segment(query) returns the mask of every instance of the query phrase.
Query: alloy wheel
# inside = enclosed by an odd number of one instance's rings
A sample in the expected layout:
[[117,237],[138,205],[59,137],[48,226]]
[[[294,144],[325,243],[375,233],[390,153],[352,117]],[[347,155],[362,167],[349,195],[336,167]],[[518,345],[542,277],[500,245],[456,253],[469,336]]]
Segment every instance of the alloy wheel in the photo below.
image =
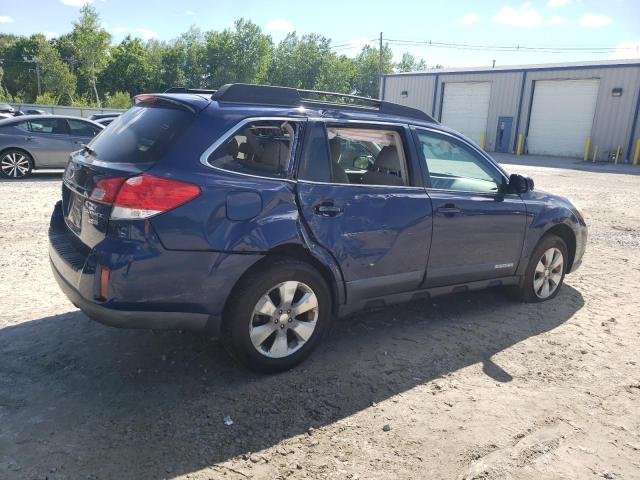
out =
[[311,337],[316,328],[318,317],[318,299],[312,289],[306,284],[296,281],[286,281],[275,286],[265,293],[258,301],[254,308],[249,326],[251,342],[259,353],[271,358],[282,358],[292,354],[300,349]]
[[563,254],[558,248],[552,247],[545,251],[541,257],[536,267],[534,274],[533,283],[534,291],[537,297],[541,299],[545,299],[553,295],[558,288],[562,279],[564,264]]
[[0,167],[4,175],[11,178],[21,178],[28,174],[30,170],[30,163],[28,158],[24,155],[18,152],[11,152],[4,155],[0,161]]

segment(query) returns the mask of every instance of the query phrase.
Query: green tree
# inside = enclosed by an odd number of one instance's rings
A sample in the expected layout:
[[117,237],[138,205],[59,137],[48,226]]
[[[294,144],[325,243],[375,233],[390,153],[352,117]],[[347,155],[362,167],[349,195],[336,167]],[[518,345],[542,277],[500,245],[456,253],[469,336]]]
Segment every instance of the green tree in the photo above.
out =
[[[379,97],[380,67],[380,61],[379,50],[368,45],[366,45],[355,59],[356,65],[356,74],[354,80],[354,89],[357,94],[374,98]],[[383,49],[382,73],[391,73],[393,70],[393,55],[391,50],[386,44]]]
[[319,90],[332,92],[345,93],[349,94],[354,93],[354,82],[357,70],[355,60],[344,55],[339,56],[332,54],[328,61],[324,66],[315,88]]
[[206,83],[207,71],[205,36],[197,27],[192,26],[189,30],[181,35],[175,44],[182,50],[182,69],[186,86],[193,88],[204,88],[208,85]]
[[227,29],[221,32],[211,31],[206,34],[205,50],[206,60],[206,70],[208,74],[208,86],[215,88],[229,82],[258,83],[267,82],[267,74],[273,48],[272,42],[270,37],[262,33],[260,28],[255,24],[240,18],[235,23],[233,29]]
[[414,55],[406,51],[402,56],[401,61],[395,64],[395,69],[400,72],[422,71],[427,69],[426,63],[424,59],[417,61]]
[[81,9],[81,14],[79,19],[74,25],[72,33],[72,39],[78,64],[78,70],[81,76],[85,77],[91,87],[97,106],[101,105],[100,97],[98,92],[97,81],[99,75],[106,65],[108,60],[108,50],[111,37],[109,33],[101,26],[96,9],[86,3]]
[[30,37],[21,37],[4,49],[4,67],[3,84],[6,88],[9,95],[14,96],[21,96],[26,102],[33,102],[38,94],[38,74],[40,78],[40,92],[50,94],[60,102],[68,104],[72,102],[76,87],[76,80],[69,70],[68,65],[62,61],[57,50],[46,39],[43,34],[37,34]]
[[39,34],[36,37],[39,45],[37,58],[40,68],[41,82],[42,92],[50,95],[57,100],[58,104],[67,105],[71,105],[76,91],[76,77],[70,71],[68,65],[61,60],[59,53],[46,39],[43,35]]
[[113,94],[109,94],[105,96],[104,106],[108,108],[127,109],[131,107],[132,103],[131,96],[126,92],[114,92]]
[[300,38],[294,32],[289,34],[275,48],[268,73],[268,81],[273,84],[306,89],[314,89],[320,84],[323,73],[327,72],[334,56],[330,49],[330,39],[314,34],[305,35]]
[[129,96],[133,96],[147,90],[151,82],[152,67],[149,62],[149,52],[140,39],[127,36],[120,44],[110,49],[110,60],[100,76],[100,80],[103,90],[110,93],[117,92],[128,92]]

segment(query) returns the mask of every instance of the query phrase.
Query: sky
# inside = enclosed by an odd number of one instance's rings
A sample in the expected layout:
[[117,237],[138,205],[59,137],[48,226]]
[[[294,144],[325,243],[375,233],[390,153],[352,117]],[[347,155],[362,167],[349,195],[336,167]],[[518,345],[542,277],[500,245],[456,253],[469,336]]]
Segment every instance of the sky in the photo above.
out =
[[[89,0],[98,10],[105,27],[117,42],[129,34],[146,39],[172,40],[193,25],[205,30],[220,30],[230,27],[235,19],[243,17],[256,23],[278,43],[288,32],[295,31],[299,34],[317,33],[332,39],[335,52],[352,56],[366,43],[376,44],[381,31],[385,39],[415,42],[432,42],[431,46],[423,44],[391,44],[396,60],[406,51],[426,60],[428,67],[438,64],[448,67],[490,66],[495,59],[497,66],[506,65],[629,58],[640,58],[640,0],[543,0],[527,2],[504,0],[451,0],[447,1],[415,0],[356,1],[336,0],[260,0],[179,0],[138,1],[134,0]],[[0,32],[19,34],[43,33],[51,37],[69,32],[82,4],[88,0],[0,0]],[[433,46],[433,42],[462,44],[536,47],[541,46],[607,47],[606,49],[551,52],[471,50],[467,47],[445,48]]]

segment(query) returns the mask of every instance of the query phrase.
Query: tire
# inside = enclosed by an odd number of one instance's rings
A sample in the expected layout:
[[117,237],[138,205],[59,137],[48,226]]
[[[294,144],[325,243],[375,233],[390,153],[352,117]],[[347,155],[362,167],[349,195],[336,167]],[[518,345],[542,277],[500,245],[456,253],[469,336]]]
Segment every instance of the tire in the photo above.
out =
[[0,154],[0,176],[3,178],[15,180],[27,177],[33,171],[34,164],[33,158],[25,151],[17,149],[8,149]]
[[567,267],[568,251],[566,244],[562,238],[552,234],[548,234],[541,239],[532,254],[521,285],[511,290],[512,295],[518,300],[529,303],[535,303],[553,299],[558,293],[562,286]]
[[[287,258],[279,258],[268,262],[242,280],[232,294],[233,298],[226,309],[223,327],[223,341],[232,355],[250,369],[262,372],[273,373],[287,370],[298,364],[310,354],[320,341],[326,331],[331,319],[332,303],[330,292],[322,276],[312,267],[303,261]],[[301,311],[295,316],[296,307]]]

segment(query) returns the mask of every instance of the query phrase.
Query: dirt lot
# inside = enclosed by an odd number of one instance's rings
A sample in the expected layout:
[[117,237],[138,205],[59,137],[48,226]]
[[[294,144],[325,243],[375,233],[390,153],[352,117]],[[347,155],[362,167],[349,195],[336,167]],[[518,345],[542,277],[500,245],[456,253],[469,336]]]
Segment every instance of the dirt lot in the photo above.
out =
[[[192,334],[118,330],[94,323],[74,308],[58,290],[48,268],[46,231],[50,212],[60,190],[60,174],[39,174],[32,180],[0,185],[0,479],[248,478],[429,479],[473,478],[477,479],[640,478],[640,169],[590,167],[573,163],[527,159],[508,169],[532,175],[538,187],[572,197],[585,211],[592,235],[583,267],[569,278],[559,297],[542,305],[514,304],[499,290],[465,294],[416,303],[350,318],[336,325],[327,340],[303,366],[286,374],[265,376],[249,373],[233,363],[218,345]],[[235,421],[230,427],[222,422],[227,414]]]

